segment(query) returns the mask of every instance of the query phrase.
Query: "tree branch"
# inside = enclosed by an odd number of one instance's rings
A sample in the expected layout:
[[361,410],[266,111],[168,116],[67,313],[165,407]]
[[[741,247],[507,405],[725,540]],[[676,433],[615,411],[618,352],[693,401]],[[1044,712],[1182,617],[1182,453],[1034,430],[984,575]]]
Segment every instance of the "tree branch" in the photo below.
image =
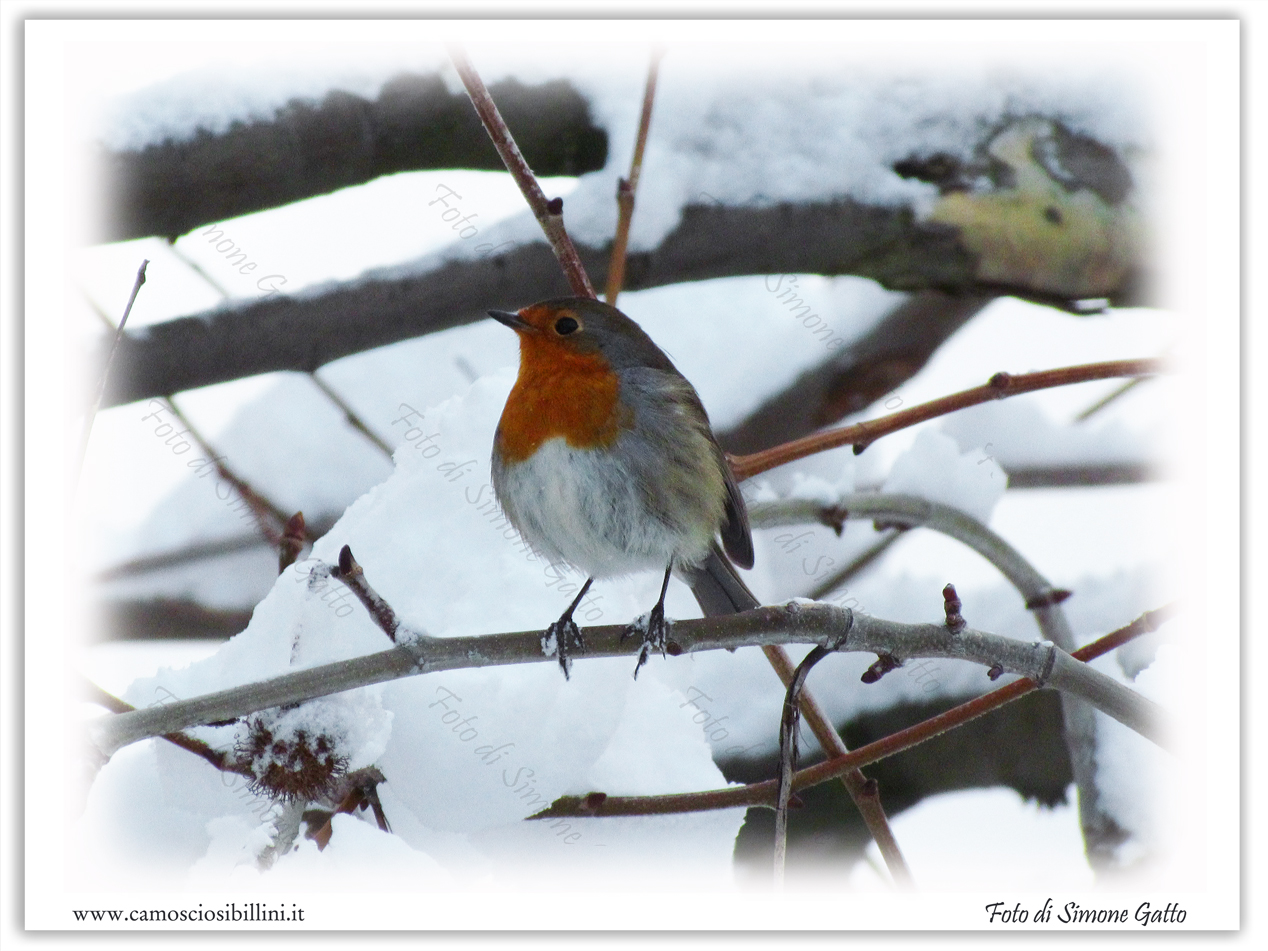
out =
[[[912,295],[882,318],[866,335],[831,354],[823,363],[800,374],[790,386],[770,397],[738,425],[717,435],[721,446],[731,454],[752,453],[813,433],[871,405],[903,384],[922,369],[932,354],[953,334],[995,298],[970,294],[956,295],[928,289]],[[780,289],[785,275],[767,279],[766,288]],[[788,311],[794,320],[799,307]],[[801,300],[792,296],[786,304]]]
[[[417,272],[403,277],[399,269],[372,271],[355,280],[300,296],[272,295],[149,326],[144,334],[125,334],[103,406],[109,406],[266,372],[285,370],[309,372],[346,355],[483,319],[488,308],[512,308],[570,290],[548,245],[533,242],[484,259],[427,260]],[[1026,288],[985,285],[972,274],[972,258],[957,247],[954,229],[917,222],[908,209],[875,208],[843,200],[829,203],[750,208],[687,206],[676,229],[654,250],[628,255],[624,287],[633,290],[721,277],[786,273],[852,274],[874,278],[890,288],[985,296],[1003,292],[1036,299]],[[607,279],[608,248],[577,247],[582,266],[598,282]]]
[[605,301],[614,307],[623,284],[629,232],[650,124],[660,60],[664,52],[658,49],[653,51],[649,65],[637,135],[628,179],[619,179],[617,192],[618,220],[611,256],[605,291]]
[[[843,756],[831,758],[795,773],[792,783],[794,792],[820,784],[902,752],[984,715],[1038,689],[1039,685],[1031,679],[1020,679],[912,726],[856,749]],[[568,817],[668,814],[737,807],[774,807],[778,780],[768,780],[743,786],[693,793],[631,797],[613,796],[600,792],[593,792],[583,797],[565,795],[529,819]],[[1076,651],[1073,657],[1086,663],[1113,650],[1134,638],[1154,630],[1177,612],[1177,605],[1173,603],[1143,615],[1135,621]]]
[[[880,524],[910,527],[921,524],[960,540],[994,564],[1020,592],[1028,609],[1033,611],[1043,636],[1066,652],[1074,650],[1074,637],[1060,604],[1071,592],[1053,588],[1029,562],[1001,537],[974,518],[954,508],[913,496],[881,493],[844,496],[837,505],[825,508],[821,503],[790,500],[755,507],[751,513],[752,525],[786,522],[823,522],[829,518],[876,518]],[[1111,853],[1115,844],[1111,819],[1100,806],[1099,791],[1095,781],[1095,749],[1096,723],[1091,706],[1077,699],[1078,691],[1063,691],[1062,702],[1066,741],[1074,776],[1080,792],[1080,817],[1090,857],[1099,862]],[[1091,705],[1107,711],[1104,698]]]
[[731,457],[730,461],[737,480],[742,480],[796,460],[843,445],[852,445],[856,455],[877,439],[916,424],[974,405],[1037,390],[1114,377],[1152,375],[1162,371],[1162,364],[1157,360],[1141,359],[1088,364],[1018,375],[998,372],[985,384],[876,419],[808,436],[754,454]]
[[[1058,663],[1056,645],[1022,641],[968,629],[952,635],[941,625],[914,625],[882,620],[831,605],[809,602],[790,602],[730,616],[677,621],[671,626],[670,654],[793,643],[833,645],[848,631],[841,651],[891,654],[899,658],[933,657],[966,660],[1032,678],[1042,685],[1055,675],[1054,685],[1083,697],[1157,743],[1165,732],[1158,706],[1085,665]],[[384,652],[286,674],[266,681],[106,718],[91,725],[93,740],[107,756],[133,741],[202,724],[237,718],[258,711],[403,677],[445,670],[554,661],[542,653],[540,631],[445,638],[419,636]],[[575,658],[630,656],[641,648],[622,638],[624,624],[585,628],[586,651]]]
[[[402,74],[388,81],[374,101],[335,89],[318,102],[291,100],[267,121],[235,122],[228,131],[216,135],[200,129],[190,140],[154,143],[136,151],[97,151],[107,200],[104,219],[96,224],[95,241],[118,241],[153,235],[174,239],[199,226],[282,205],[404,171],[453,168],[499,170],[503,167],[462,95],[449,93],[439,75]],[[493,86],[508,124],[514,129],[527,157],[542,174],[575,176],[603,168],[607,158],[607,133],[593,124],[587,101],[564,79],[530,87],[510,78]]]
[[449,49],[450,56],[474,107],[505,166],[515,180],[547,238],[575,295],[592,298],[596,296],[575,249],[564,228],[562,217],[563,199],[557,198],[548,201],[483,82],[461,48],[452,45]]

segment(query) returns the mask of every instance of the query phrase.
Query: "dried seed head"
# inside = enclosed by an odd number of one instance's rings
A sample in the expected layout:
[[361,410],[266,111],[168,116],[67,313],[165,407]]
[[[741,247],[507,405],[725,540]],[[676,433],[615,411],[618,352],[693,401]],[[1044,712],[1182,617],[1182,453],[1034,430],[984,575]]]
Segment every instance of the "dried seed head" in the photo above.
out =
[[252,718],[247,723],[247,736],[237,744],[235,751],[239,764],[249,767],[254,777],[252,791],[282,801],[314,801],[330,793],[346,771],[348,759],[339,753],[336,741],[324,733],[313,733],[306,729],[280,730],[275,718],[266,713]]

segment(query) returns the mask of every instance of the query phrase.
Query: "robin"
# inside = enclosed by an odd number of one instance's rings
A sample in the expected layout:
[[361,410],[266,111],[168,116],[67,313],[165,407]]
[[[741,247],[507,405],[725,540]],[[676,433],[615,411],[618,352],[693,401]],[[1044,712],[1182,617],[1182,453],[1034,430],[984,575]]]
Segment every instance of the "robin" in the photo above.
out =
[[676,572],[690,584],[706,615],[726,614],[758,606],[726,557],[745,569],[753,566],[754,554],[746,507],[696,391],[638,324],[612,306],[590,298],[556,298],[525,307],[517,312],[489,311],[490,316],[514,330],[520,337],[520,368],[494,436],[491,484],[508,519],[536,552],[555,563],[566,563],[589,575],[576,598],[544,634],[568,677],[571,649],[584,647],[572,615],[595,580],[654,569],[665,571],[660,594],[643,627],[638,621],[626,633],[644,635],[634,677],[653,649],[666,649],[664,601],[670,576]]

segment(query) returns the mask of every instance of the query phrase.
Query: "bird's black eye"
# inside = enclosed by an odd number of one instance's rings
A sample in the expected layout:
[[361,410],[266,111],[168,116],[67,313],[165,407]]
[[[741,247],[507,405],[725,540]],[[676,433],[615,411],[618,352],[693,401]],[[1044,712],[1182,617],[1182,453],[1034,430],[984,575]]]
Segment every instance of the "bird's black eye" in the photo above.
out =
[[562,317],[554,323],[554,328],[556,333],[562,336],[571,334],[576,331],[579,327],[578,321],[571,317]]

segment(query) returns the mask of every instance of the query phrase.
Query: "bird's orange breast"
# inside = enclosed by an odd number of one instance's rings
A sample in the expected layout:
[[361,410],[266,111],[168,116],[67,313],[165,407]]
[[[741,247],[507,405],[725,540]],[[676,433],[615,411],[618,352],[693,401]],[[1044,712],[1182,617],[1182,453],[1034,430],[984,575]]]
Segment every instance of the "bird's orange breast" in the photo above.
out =
[[544,442],[560,436],[574,448],[595,448],[611,445],[631,416],[619,406],[619,380],[605,359],[598,354],[578,353],[552,340],[524,334],[520,337],[521,361],[517,380],[509,396],[499,424],[496,440],[503,462],[519,462],[531,457]]

